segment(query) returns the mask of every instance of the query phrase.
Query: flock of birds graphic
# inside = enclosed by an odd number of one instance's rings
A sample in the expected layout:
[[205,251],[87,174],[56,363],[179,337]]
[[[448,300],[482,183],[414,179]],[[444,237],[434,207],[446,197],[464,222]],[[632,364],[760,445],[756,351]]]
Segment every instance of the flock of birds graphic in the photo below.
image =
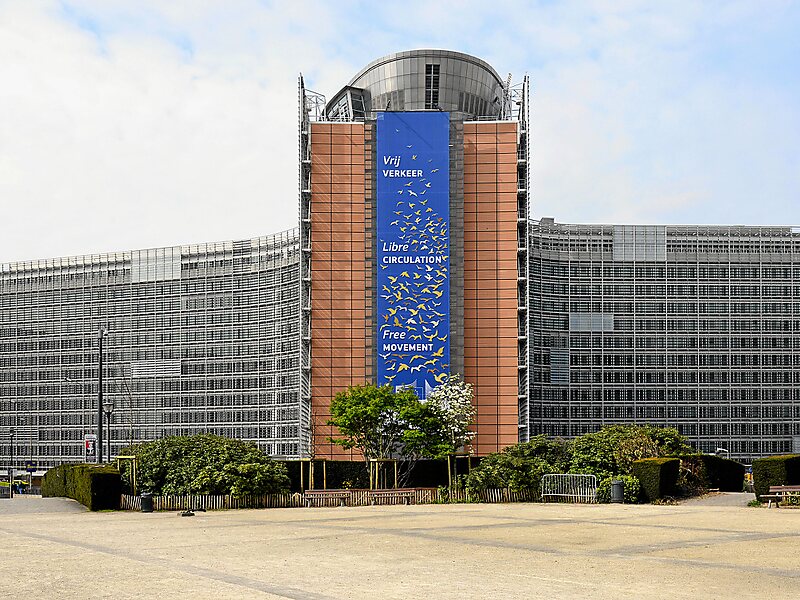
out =
[[[406,183],[397,190],[393,216],[389,226],[392,231],[390,240],[409,245],[409,256],[430,255],[444,258],[442,263],[419,263],[401,264],[402,271],[397,275],[380,274],[378,279],[384,281],[379,292],[387,310],[379,316],[379,340],[385,329],[406,332],[404,342],[410,344],[432,344],[435,350],[424,354],[413,352],[399,352],[379,353],[385,365],[384,383],[392,384],[401,372],[420,373],[421,379],[443,383],[449,372],[444,353],[449,334],[449,323],[446,317],[448,307],[444,304],[449,298],[447,283],[449,275],[449,244],[448,221],[429,206],[430,197],[425,198],[432,191],[432,182],[425,176]],[[397,267],[391,270],[391,265],[380,264],[380,269],[396,273]],[[402,378],[404,386],[417,387],[417,380],[409,382]],[[434,167],[429,173],[435,173],[440,170]],[[412,154],[411,159],[415,161],[419,156]]]

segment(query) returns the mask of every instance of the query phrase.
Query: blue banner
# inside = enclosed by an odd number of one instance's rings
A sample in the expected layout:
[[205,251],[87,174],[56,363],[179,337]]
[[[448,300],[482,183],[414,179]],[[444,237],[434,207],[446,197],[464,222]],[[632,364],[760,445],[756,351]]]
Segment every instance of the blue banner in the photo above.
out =
[[396,388],[412,387],[423,400],[432,389],[444,381],[449,371],[450,342],[449,179],[449,112],[384,112],[377,116],[377,311],[378,385],[389,384]]

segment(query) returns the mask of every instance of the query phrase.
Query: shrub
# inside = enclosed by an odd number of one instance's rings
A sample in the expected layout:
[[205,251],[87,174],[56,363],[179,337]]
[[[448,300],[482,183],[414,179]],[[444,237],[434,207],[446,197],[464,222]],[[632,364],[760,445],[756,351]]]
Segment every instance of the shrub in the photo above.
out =
[[533,438],[528,442],[507,447],[500,452],[491,454],[483,458],[478,466],[472,469],[466,479],[467,489],[479,491],[491,488],[509,488],[515,491],[532,490],[539,494],[542,474],[564,472],[570,463],[569,445],[561,439],[550,440],[540,435]]
[[714,455],[694,454],[680,456],[682,473],[682,480],[703,489],[712,488],[717,488],[721,491],[739,492],[743,489],[745,468],[741,463]]
[[754,460],[752,466],[755,492],[757,498],[765,494],[769,494],[769,486],[800,484],[800,455],[780,455]]
[[631,467],[634,461],[644,458],[668,456],[692,451],[685,437],[679,434],[677,430],[670,428],[662,428],[651,426],[617,425],[602,428],[599,432],[585,434],[573,440],[570,472],[595,474],[601,481],[616,474],[632,474]]
[[680,467],[680,460],[676,458],[649,458],[633,462],[632,467],[633,474],[637,477],[641,484],[644,495],[648,501],[654,501],[666,496],[674,496],[676,489]]
[[622,476],[609,477],[601,481],[597,489],[597,501],[601,503],[609,503],[611,500],[611,485],[613,480],[619,480],[623,481],[624,487],[624,502],[631,504],[640,502],[641,486],[640,482],[636,477],[629,475],[620,475]]
[[47,471],[42,482],[42,497],[66,497],[74,499],[93,511],[102,510],[114,510],[119,509],[122,487],[120,474],[116,467],[109,465],[79,464],[73,465],[65,464]]
[[289,479],[285,465],[270,459],[255,444],[209,434],[200,434],[192,436],[171,436],[125,449],[122,453],[137,456],[137,483],[140,488],[156,494],[231,494],[237,497],[281,492],[289,489]]

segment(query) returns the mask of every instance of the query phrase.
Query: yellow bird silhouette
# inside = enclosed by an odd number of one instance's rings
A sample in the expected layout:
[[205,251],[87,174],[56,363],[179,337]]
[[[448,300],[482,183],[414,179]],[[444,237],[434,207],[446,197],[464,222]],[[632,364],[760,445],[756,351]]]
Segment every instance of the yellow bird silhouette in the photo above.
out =
[[439,298],[443,295],[443,291],[433,290],[433,293]]
[[426,357],[422,355],[415,355],[413,356],[412,356],[409,362],[412,362],[417,359],[423,359]]
[[437,337],[438,340],[443,342],[447,340],[447,335],[446,335],[442,337]]
[[397,308],[388,308],[388,311],[391,316],[393,316],[396,314],[399,309]]
[[400,277],[404,277],[406,278],[410,277],[408,271],[403,271],[400,275]]
[[398,373],[407,370],[409,370],[409,365],[407,364],[400,364],[397,370]]
[[438,329],[437,331],[430,335],[424,335],[425,338],[432,342],[434,338],[438,337]]
[[401,283],[399,286],[399,289],[405,291],[406,293],[410,293],[409,289],[406,285]]
[[432,365],[436,364],[437,361],[438,363],[438,359],[434,358],[423,363],[423,365]]
[[397,316],[395,316],[394,319],[393,325],[395,326],[402,327],[402,325]]
[[415,340],[420,340],[422,339],[420,335],[412,335],[411,334],[410,339]]
[[437,357],[443,357],[443,355],[444,347],[440,347],[440,349],[432,354],[432,356]]
[[445,380],[447,376],[447,373],[442,373],[439,375],[434,377],[434,380],[438,382],[439,383],[444,383]]
[[396,377],[396,375],[391,375],[393,376],[384,376],[388,383],[391,383]]
[[393,284],[397,281],[397,277],[389,276],[388,275],[389,282]]

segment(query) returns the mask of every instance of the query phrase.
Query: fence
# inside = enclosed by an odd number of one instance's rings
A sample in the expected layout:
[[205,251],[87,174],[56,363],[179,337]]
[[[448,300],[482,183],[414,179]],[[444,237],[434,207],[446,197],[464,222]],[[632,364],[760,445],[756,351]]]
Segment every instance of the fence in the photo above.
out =
[[[181,495],[153,496],[153,506],[155,511],[175,511],[202,508],[208,510],[215,510],[249,508],[294,508],[306,506],[301,493],[285,493],[257,496],[249,496],[238,498],[228,495]],[[467,502],[498,503],[529,502],[536,500],[536,494],[533,490],[513,491],[506,489],[490,489],[479,492],[468,493],[464,490],[431,488],[414,488],[414,504],[428,504],[450,502],[456,503]],[[367,489],[349,489],[350,497],[347,504],[351,506],[368,506],[372,503]],[[121,510],[141,510],[141,500],[139,496],[122,495]],[[339,506],[339,499],[316,500],[315,506]],[[388,498],[381,501],[382,504],[401,504],[405,501],[401,498]]]
[[543,501],[554,500],[560,500],[568,502],[587,503],[596,503],[596,479],[595,475],[579,474],[547,474],[542,477],[541,488],[541,496]]

